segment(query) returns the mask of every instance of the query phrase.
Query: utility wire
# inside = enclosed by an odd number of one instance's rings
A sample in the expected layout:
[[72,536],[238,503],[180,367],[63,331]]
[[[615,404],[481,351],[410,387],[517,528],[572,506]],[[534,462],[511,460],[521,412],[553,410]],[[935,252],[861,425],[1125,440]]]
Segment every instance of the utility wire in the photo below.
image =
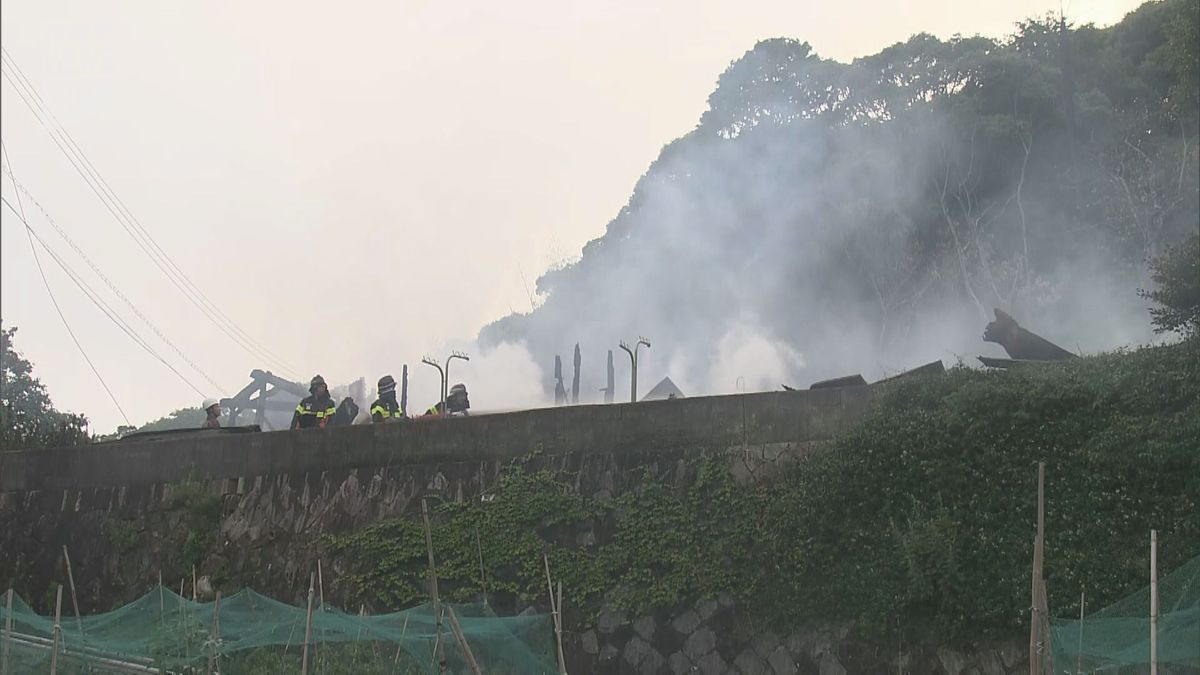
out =
[[149,318],[145,316],[133,302],[128,299],[56,222],[25,186],[18,182],[9,170],[5,170],[13,184],[41,213],[61,237],[85,262],[91,269],[109,288],[120,299],[168,346],[186,363],[199,374],[218,392],[222,389],[209,375],[196,364],[159,329]]
[[[41,109],[32,102],[40,98],[27,81],[21,82],[21,75],[5,72],[4,76],[81,177],[110,213],[158,268],[187,299],[231,339],[256,359],[265,361],[285,371],[292,371],[281,359],[256,342],[219,310],[186,276],[128,211],[123,204],[78,148],[64,128],[53,129],[47,119],[58,122],[48,110]],[[4,63],[5,67],[11,69],[16,66],[10,61]]]
[[[17,82],[8,77],[14,88],[19,83],[32,100],[33,104],[22,95],[23,101],[66,155],[79,161],[96,184],[94,191],[100,190],[111,202],[105,201],[106,206],[147,254],[157,261],[161,259],[169,269],[159,268],[172,279],[197,307],[216,323],[226,325],[241,337],[229,336],[246,349],[247,343],[259,352],[253,356],[267,360],[272,360],[287,369],[287,364],[281,359],[246,333],[214,303],[191,280],[145,229],[95,167],[64,126],[55,117],[32,83],[5,48],[0,50],[7,59],[6,64],[15,75]],[[87,179],[82,168],[72,161],[73,166]],[[34,104],[45,115],[45,120],[34,110]],[[56,128],[52,130],[46,121],[53,122]],[[66,147],[59,143],[60,139],[65,143]],[[130,225],[137,233],[130,231]],[[153,249],[146,251],[146,245]]]
[[206,395],[173,366],[161,356],[109,305],[64,260],[53,251],[45,241],[20,214],[6,198],[0,197],[0,201],[22,220],[29,236],[36,240],[89,300],[124,333],[140,347],[163,364],[200,396]]
[[[66,318],[49,284],[33,241],[32,232],[25,220],[22,206],[20,213],[10,205],[5,199],[4,203],[26,224],[26,232],[37,268],[46,290],[63,324],[74,343],[127,424],[131,424],[129,419],[113,393],[82,346]],[[6,147],[0,141],[0,149],[11,172],[11,166]],[[17,200],[20,206],[20,200],[18,195]]]
[[293,370],[279,357],[251,337],[216,306],[159,245],[99,173],[68,132],[53,114],[7,50],[3,49],[4,76],[73,167],[110,213],[150,259],[181,293],[232,340],[253,357],[274,364],[283,371],[294,375]]

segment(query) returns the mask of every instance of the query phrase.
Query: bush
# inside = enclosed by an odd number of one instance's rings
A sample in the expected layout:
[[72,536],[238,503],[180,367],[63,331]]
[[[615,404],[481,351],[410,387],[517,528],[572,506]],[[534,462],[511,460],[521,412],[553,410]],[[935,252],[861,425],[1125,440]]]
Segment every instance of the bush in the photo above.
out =
[[1140,295],[1155,302],[1160,306],[1149,309],[1156,332],[1177,332],[1187,336],[1196,335],[1200,330],[1200,235],[1196,235],[1180,246],[1170,248],[1166,253],[1149,261],[1153,279],[1158,287],[1152,291],[1139,291]]

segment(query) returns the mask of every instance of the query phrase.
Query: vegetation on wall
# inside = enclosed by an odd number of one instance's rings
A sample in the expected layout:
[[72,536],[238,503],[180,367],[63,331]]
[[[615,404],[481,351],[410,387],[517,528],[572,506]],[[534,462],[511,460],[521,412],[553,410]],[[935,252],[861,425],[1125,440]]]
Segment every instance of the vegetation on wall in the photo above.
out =
[[[726,592],[776,627],[812,619],[853,621],[864,633],[959,639],[1015,635],[1026,622],[1038,461],[1047,462],[1047,575],[1052,610],[1066,616],[1076,612],[1079,591],[1086,588],[1090,606],[1099,607],[1145,584],[1149,529],[1160,531],[1160,564],[1165,571],[1200,553],[1200,448],[1200,339],[1181,343],[993,373],[955,367],[947,375],[901,379],[887,386],[866,422],[837,441],[835,447],[789,467],[769,483],[740,485],[727,470],[728,458],[714,451],[697,458],[696,479],[682,491],[648,474],[637,489],[609,500],[588,499],[547,471],[506,470],[489,502],[436,504],[432,534],[443,596],[460,601],[486,595],[498,607],[545,602],[544,551],[570,607],[586,608],[575,617],[586,624],[602,602],[632,615],[673,607],[681,601]],[[362,598],[398,608],[427,598],[427,559],[420,518],[389,520],[353,534],[325,538],[327,550],[353,570],[349,580]]]

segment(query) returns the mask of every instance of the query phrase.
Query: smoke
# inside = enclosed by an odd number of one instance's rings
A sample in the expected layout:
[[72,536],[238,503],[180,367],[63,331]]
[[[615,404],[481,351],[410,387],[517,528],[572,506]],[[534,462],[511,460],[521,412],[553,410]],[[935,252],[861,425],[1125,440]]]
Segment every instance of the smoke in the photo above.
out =
[[[481,346],[473,342],[461,342],[447,345],[435,353],[449,353],[454,349],[469,354],[469,361],[451,360],[449,384],[464,383],[468,390],[473,412],[481,412],[542,407],[551,404],[543,389],[543,372],[534,361],[528,349],[523,344],[506,342],[491,346]],[[409,395],[409,415],[419,415],[440,400],[440,378],[435,368],[418,362],[410,366]]]
[[[887,63],[844,65],[818,59],[799,43],[769,40],[727,70],[698,128],[665,147],[603,236],[585,245],[578,261],[546,273],[536,282],[541,305],[527,314],[512,314],[482,329],[480,345],[522,342],[532,369],[541,364],[543,392],[554,391],[548,373],[557,353],[568,363],[573,343],[582,344],[585,400],[598,400],[607,350],[645,334],[654,345],[639,356],[640,393],[668,375],[689,395],[797,386],[857,372],[872,380],[936,360],[974,364],[976,355],[1003,355],[1001,348],[980,339],[993,307],[1007,310],[1026,327],[1072,351],[1094,352],[1152,339],[1144,302],[1135,294],[1144,272],[1140,250],[1130,253],[1104,207],[1085,212],[1069,200],[1075,193],[1106,191],[1109,179],[1089,159],[1067,160],[1065,135],[1046,131],[1026,157],[1021,136],[1002,125],[981,126],[973,108],[926,103],[919,95],[896,104],[888,53],[873,58]],[[617,401],[627,396],[629,358],[616,350]],[[881,110],[882,122],[861,117],[862,109]],[[847,81],[870,92],[862,102]],[[867,86],[863,77],[884,78]]]

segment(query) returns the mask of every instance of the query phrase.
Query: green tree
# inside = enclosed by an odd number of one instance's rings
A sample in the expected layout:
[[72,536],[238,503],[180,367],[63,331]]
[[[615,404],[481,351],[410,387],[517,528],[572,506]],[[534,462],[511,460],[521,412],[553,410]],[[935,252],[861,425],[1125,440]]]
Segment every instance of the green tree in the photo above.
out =
[[1195,235],[1182,245],[1169,248],[1167,252],[1150,260],[1152,276],[1157,288],[1151,291],[1140,291],[1140,295],[1158,304],[1149,310],[1157,333],[1176,332],[1188,337],[1200,334],[1200,235]]
[[13,338],[18,328],[0,329],[0,353],[3,359],[0,369],[0,451],[85,444],[89,441],[86,418],[82,415],[60,412],[54,408],[43,384],[33,375],[32,364],[13,348]]
[[177,429],[199,429],[206,419],[206,413],[198,407],[189,407],[175,410],[168,415],[145,424],[135,429],[129,429],[128,431],[146,432],[151,431],[161,431]]

